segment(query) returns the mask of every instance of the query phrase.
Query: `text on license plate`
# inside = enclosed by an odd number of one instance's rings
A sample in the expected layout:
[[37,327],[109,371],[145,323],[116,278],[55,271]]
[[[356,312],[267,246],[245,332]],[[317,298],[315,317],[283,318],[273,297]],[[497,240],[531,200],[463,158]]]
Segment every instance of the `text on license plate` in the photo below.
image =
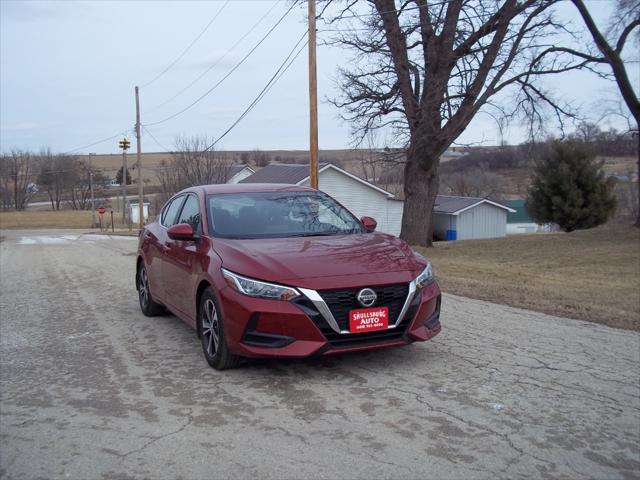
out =
[[377,307],[375,308],[352,310],[349,312],[350,326],[350,333],[361,333],[378,330],[386,329],[388,326],[388,307]]

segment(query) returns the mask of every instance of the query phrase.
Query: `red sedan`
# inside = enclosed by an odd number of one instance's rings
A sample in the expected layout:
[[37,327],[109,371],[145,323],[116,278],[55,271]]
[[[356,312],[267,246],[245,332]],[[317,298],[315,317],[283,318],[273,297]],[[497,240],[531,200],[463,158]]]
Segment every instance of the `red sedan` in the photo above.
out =
[[189,188],[177,194],[166,203],[157,219],[141,232],[137,257],[136,283],[142,312],[148,316],[158,315],[166,308],[197,330],[207,362],[215,369],[224,369],[237,365],[241,357],[302,357],[392,346],[430,339],[440,331],[440,290],[434,278],[430,263],[395,236],[375,232],[376,221],[366,216],[359,220],[329,196],[315,189],[289,185],[250,184],[246,185],[214,185]]

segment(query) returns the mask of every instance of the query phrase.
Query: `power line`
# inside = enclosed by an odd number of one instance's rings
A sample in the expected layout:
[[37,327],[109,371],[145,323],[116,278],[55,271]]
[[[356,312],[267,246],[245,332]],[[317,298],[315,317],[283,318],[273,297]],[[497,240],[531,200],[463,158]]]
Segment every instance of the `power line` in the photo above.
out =
[[156,144],[162,148],[165,152],[169,152],[169,148],[168,150],[163,144],[159,142],[153,134],[144,126],[142,126],[143,130],[147,133],[148,133],[151,138],[153,139]]
[[109,137],[107,137],[89,144],[63,152],[62,154],[65,155],[76,152],[76,151],[85,149],[114,139],[120,136],[126,136],[127,134],[132,132],[132,130],[127,130],[118,133]]
[[177,62],[181,60],[184,56],[193,46],[204,34],[228,4],[230,0],[227,0],[217,12],[209,22],[199,34],[186,48],[176,59],[150,81],[142,85],[140,88],[144,88],[153,83],[161,77],[171,69]]
[[[259,102],[269,91],[288,69],[303,50],[307,44],[306,42],[298,49],[299,46],[309,32],[305,31],[275,72],[265,86],[238,118],[234,121],[228,129],[202,152],[203,153],[211,149],[225,137]],[[294,55],[295,49],[299,50]]]
[[164,106],[179,96],[196,83],[214,68],[225,58],[248,36],[252,33],[255,29],[274,9],[278,4],[280,0],[277,0],[259,20],[241,37],[220,57],[210,66],[203,72],[187,85],[170,98],[158,105],[144,112],[146,114],[154,111]]
[[186,107],[179,111],[161,120],[145,124],[148,126],[158,125],[172,119],[188,110],[198,103],[207,96],[225,80],[246,61],[246,60],[266,39],[293,9],[296,5],[296,3],[292,2],[291,6],[267,32],[251,50],[222,78],[202,95]]

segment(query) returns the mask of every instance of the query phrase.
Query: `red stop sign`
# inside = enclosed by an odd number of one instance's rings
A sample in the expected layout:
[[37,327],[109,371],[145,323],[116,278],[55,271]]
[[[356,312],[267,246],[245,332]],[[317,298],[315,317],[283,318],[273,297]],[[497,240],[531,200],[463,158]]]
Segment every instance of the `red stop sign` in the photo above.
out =
[[98,208],[98,212],[101,216],[102,215],[104,214],[106,210],[105,207],[101,206]]

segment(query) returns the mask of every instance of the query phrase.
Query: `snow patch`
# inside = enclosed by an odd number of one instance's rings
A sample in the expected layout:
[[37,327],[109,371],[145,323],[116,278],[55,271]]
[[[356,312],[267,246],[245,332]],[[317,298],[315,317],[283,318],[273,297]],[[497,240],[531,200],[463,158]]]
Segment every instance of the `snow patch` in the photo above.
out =
[[36,244],[37,242],[35,239],[27,237],[22,237],[18,240],[18,244],[25,245],[29,245]]
[[137,241],[139,238],[132,236],[123,236],[98,234],[96,235],[91,234],[89,235],[70,235],[50,236],[44,235],[28,237],[20,237],[17,242],[20,245],[32,245],[36,244],[47,245],[69,245],[75,242],[81,242],[91,244],[97,241]]
[[109,235],[95,234],[91,234],[83,237],[82,236],[82,240],[133,240],[137,241],[139,237],[129,236]]

